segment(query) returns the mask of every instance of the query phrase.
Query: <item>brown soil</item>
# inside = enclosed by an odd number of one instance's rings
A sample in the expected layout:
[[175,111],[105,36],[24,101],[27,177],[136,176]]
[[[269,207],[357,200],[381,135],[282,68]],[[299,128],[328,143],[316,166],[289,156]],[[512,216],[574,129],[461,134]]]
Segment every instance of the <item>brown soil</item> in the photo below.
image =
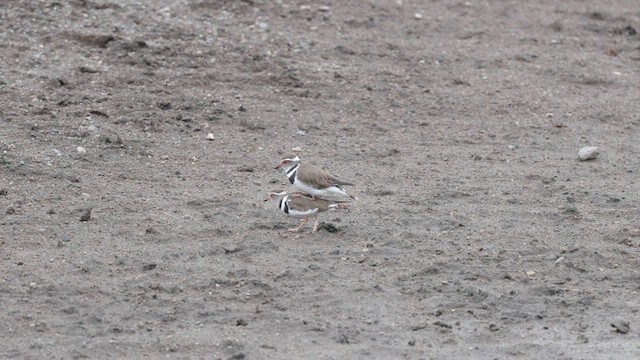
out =
[[[640,200],[640,11],[636,0],[594,1],[367,1],[165,0],[157,1],[4,1],[0,6],[0,250],[1,358],[427,359],[460,358],[486,359],[539,358],[551,359],[640,358],[639,306]],[[285,176],[273,167],[294,147],[302,147],[301,157],[357,184],[347,189],[359,198],[352,210],[323,214],[321,231],[290,234],[284,229],[297,223],[263,200],[270,190],[288,185]],[[601,155],[593,161],[576,161],[582,146],[599,146]]]

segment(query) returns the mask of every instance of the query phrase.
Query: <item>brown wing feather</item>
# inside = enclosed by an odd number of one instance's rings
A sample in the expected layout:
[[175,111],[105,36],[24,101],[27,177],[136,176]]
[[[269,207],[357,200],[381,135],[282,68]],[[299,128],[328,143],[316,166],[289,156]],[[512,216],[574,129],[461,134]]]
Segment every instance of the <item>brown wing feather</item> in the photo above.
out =
[[325,171],[315,166],[305,163],[301,163],[297,173],[298,178],[303,182],[310,184],[314,184],[318,188],[326,188],[333,185],[354,185],[348,182],[342,181],[336,178]]
[[329,208],[327,204],[327,209],[323,210],[318,205],[315,201],[305,196],[295,196],[290,198],[288,202],[289,207],[296,210],[304,212],[304,211],[311,210],[317,208],[321,211],[325,211]]
[[325,212],[329,210],[331,205],[340,205],[338,206],[346,205],[346,202],[336,201],[331,201],[323,199],[318,198],[312,199],[306,196],[302,195],[298,195],[293,197],[289,199],[288,204],[290,208],[295,209],[299,211],[304,211],[311,210],[317,208],[319,212]]
[[343,201],[331,201],[323,199],[317,198],[315,198],[315,202],[319,210],[319,212],[324,212],[329,210],[330,209],[330,205],[337,205],[339,209],[340,208],[344,208],[348,207],[348,206],[347,202]]

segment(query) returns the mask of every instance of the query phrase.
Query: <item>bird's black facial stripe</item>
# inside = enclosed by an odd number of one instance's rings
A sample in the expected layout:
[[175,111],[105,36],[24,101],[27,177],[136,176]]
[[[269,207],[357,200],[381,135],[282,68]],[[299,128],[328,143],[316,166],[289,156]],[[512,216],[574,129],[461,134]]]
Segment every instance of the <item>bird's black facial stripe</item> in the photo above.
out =
[[287,198],[289,197],[285,196],[281,198],[279,204],[279,208],[287,214],[289,214],[289,208],[287,202]]
[[292,172],[290,176],[288,178],[292,185],[293,183],[294,185],[296,175],[296,171],[295,171],[293,172]]

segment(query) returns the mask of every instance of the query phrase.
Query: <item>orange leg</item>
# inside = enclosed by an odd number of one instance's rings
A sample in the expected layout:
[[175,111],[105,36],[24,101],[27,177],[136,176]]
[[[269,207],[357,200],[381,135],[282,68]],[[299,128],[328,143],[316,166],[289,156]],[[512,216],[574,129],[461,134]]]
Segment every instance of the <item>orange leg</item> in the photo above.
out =
[[294,228],[291,228],[287,230],[290,232],[297,232],[308,222],[309,218],[304,218],[306,219],[302,219],[300,225],[298,227]]

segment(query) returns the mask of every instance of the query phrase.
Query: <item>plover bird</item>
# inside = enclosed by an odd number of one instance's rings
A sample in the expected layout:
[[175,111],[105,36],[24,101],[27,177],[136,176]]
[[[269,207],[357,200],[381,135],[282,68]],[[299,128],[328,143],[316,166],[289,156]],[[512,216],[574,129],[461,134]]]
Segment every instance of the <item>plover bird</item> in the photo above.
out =
[[282,160],[275,169],[282,169],[291,183],[302,192],[311,195],[312,198],[327,198],[331,199],[337,196],[342,197],[347,196],[356,199],[354,196],[348,194],[341,186],[346,185],[354,185],[352,183],[340,180],[321,169],[313,165],[301,162],[300,158],[296,155]]
[[336,201],[332,201],[316,198],[315,199],[307,195],[298,194],[294,195],[289,194],[285,191],[279,191],[270,192],[264,201],[275,200],[278,204],[279,209],[286,214],[293,217],[301,219],[301,222],[298,227],[287,229],[291,232],[297,232],[308,222],[311,217],[315,218],[313,232],[317,231],[319,222],[318,213],[339,209],[343,209],[348,207],[347,203]]

